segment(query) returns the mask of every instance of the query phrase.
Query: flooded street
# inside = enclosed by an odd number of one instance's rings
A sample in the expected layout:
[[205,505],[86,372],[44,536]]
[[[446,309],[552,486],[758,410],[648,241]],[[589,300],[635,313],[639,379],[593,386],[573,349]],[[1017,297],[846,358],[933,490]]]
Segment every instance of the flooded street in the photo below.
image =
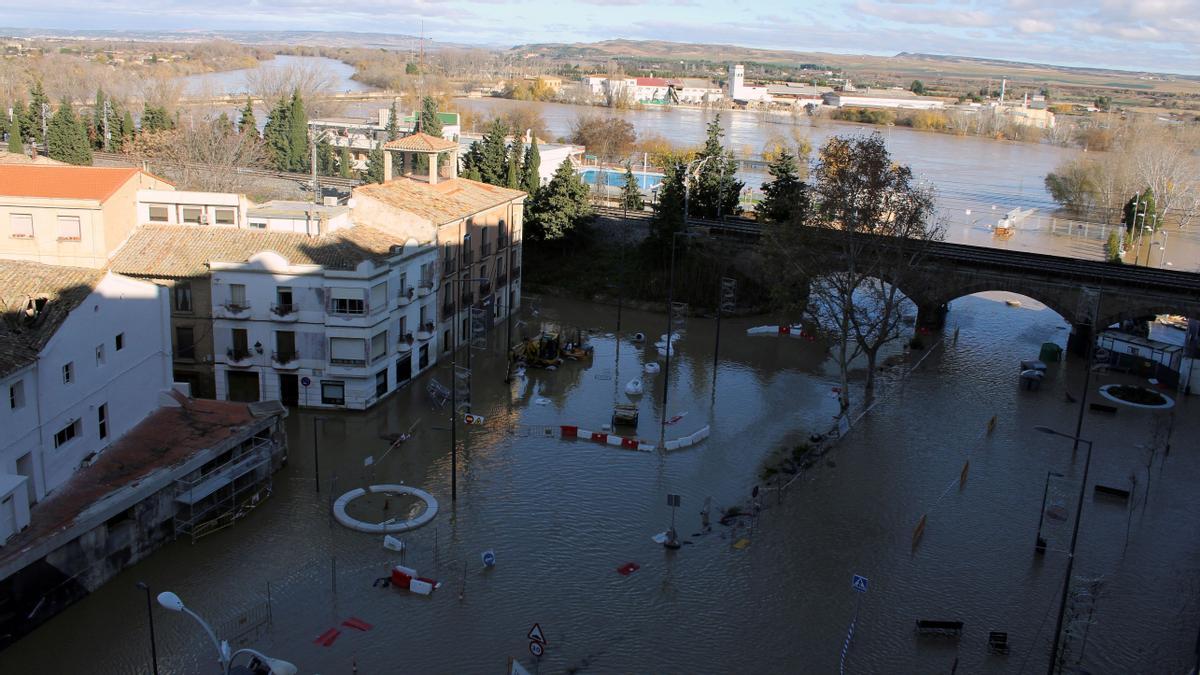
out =
[[[175,593],[228,637],[239,610],[270,598],[272,622],[247,643],[309,673],[465,673],[499,673],[510,655],[530,663],[525,633],[538,622],[549,640],[540,672],[834,672],[857,603],[857,624],[845,664],[848,672],[947,673],[958,658],[960,673],[1039,671],[1046,668],[1085,449],[1072,456],[1070,440],[1033,431],[1035,424],[1073,433],[1083,375],[1078,359],[1052,366],[1040,391],[1019,390],[1017,362],[1037,355],[1042,342],[1066,343],[1066,322],[1031,299],[1011,308],[993,292],[954,301],[945,338],[907,379],[889,373],[878,406],[784,495],[765,489],[761,515],[737,530],[717,524],[720,508],[746,504],[770,451],[828,428],[837,409],[836,374],[814,342],[744,334],[764,319],[725,319],[714,392],[712,320],[690,319],[671,365],[670,405],[661,409],[663,374],[642,375],[665,317],[625,310],[619,343],[614,335],[616,308],[547,298],[526,301],[527,331],[546,321],[593,331],[594,359],[504,383],[501,326],[488,349],[473,355],[473,408],[488,421],[469,432],[459,425],[458,504],[450,501],[450,443],[446,411],[433,408],[420,379],[365,414],[291,413],[289,465],[275,477],[274,495],[244,520],[194,544],[181,539],[151,556],[0,654],[0,672],[143,673],[150,671],[145,599],[135,581]],[[1169,456],[1162,449],[1168,417],[1122,407],[1116,415],[1085,414],[1082,437],[1096,440],[1074,573],[1101,582],[1086,640],[1081,621],[1069,652],[1092,672],[1177,673],[1191,666],[1200,617],[1199,418],[1193,396],[1175,408]],[[381,539],[333,524],[328,506],[334,497],[364,484],[401,482],[427,490],[441,502],[434,522],[404,536],[405,554],[384,550]],[[631,378],[645,377],[637,436],[657,440],[662,417],[684,416],[665,430],[672,439],[711,425],[712,437],[696,446],[660,455],[541,435],[547,424],[601,428]],[[155,609],[159,662],[163,673],[211,672],[215,654],[199,628],[185,617]],[[400,561],[445,584],[429,598],[371,584]],[[917,638],[912,629],[917,618],[964,621],[961,641]],[[682,495],[676,526],[686,545],[672,553],[650,540],[671,523],[667,493]],[[1048,471],[1065,475],[1050,482],[1046,556],[1034,555],[1034,540]],[[312,639],[352,616],[374,626],[364,633],[347,628],[329,648]],[[1129,503],[1092,496],[1090,483],[1129,487],[1131,473],[1137,481]],[[1008,656],[987,653],[988,631],[1009,633]],[[713,502],[713,532],[700,536],[699,512],[708,496]],[[414,427],[413,438],[385,457],[386,436]],[[865,595],[850,589],[852,573],[871,579]],[[928,526],[915,549],[911,533],[923,514]],[[431,376],[448,385],[449,363],[441,362]],[[496,568],[484,570],[479,554],[496,552]],[[627,577],[615,570],[629,561],[641,568]],[[635,330],[652,337],[643,345],[628,340]],[[1120,376],[1098,375],[1091,390]]]

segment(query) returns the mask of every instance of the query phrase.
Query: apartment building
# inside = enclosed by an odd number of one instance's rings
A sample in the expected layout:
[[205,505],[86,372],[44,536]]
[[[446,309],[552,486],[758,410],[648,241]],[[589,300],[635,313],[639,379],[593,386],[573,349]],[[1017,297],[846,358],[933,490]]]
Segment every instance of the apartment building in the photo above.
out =
[[[365,409],[436,363],[436,248],[371,227],[353,226],[319,236],[293,232],[232,228],[200,228],[168,225],[141,227],[114,259],[113,268],[141,277],[172,281],[175,288],[192,288],[190,311],[204,311],[208,318],[186,323],[178,316],[173,330],[178,362],[189,359],[211,368],[214,396],[220,400],[251,401],[278,399],[288,405]],[[204,306],[194,289],[202,289]]]
[[0,390],[4,395],[0,413],[0,544],[30,523],[30,507],[67,481],[78,468],[89,464],[111,444],[159,407],[160,395],[172,386],[170,344],[167,336],[166,291],[155,285],[101,270],[0,259],[0,298],[4,315],[0,325]]
[[135,168],[84,167],[63,165],[0,164],[0,259],[22,260],[79,267],[101,268],[137,225],[137,192],[142,189],[173,190],[169,183]]

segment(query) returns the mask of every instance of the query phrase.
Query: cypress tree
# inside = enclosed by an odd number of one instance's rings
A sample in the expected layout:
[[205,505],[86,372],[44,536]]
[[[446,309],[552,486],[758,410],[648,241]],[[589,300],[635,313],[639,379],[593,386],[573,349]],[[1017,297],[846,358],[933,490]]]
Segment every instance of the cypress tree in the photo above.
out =
[[720,114],[708,125],[706,143],[698,158],[707,159],[701,166],[691,192],[690,215],[708,218],[715,218],[728,214],[733,215],[737,210],[741,191],[745,184],[736,179],[736,164],[731,154],[722,147],[721,139],[724,133],[720,126]]
[[384,179],[384,151],[381,145],[376,145],[370,152],[368,156],[368,167],[362,179],[369,183],[382,183]]
[[443,126],[438,114],[436,100],[430,96],[425,96],[422,100],[422,108],[419,115],[418,122],[420,131],[433,136],[443,137]]
[[337,164],[340,177],[345,178],[352,178],[351,155],[348,146],[341,146]]
[[290,125],[288,119],[290,108],[288,99],[280,99],[271,111],[263,133],[263,137],[274,168],[280,171],[289,171],[291,166],[290,145]]
[[549,182],[529,201],[526,210],[529,239],[536,241],[564,240],[576,233],[592,215],[588,189],[568,159],[562,162]]
[[779,223],[788,222],[807,208],[807,197],[804,183],[799,179],[799,171],[794,157],[785,149],[767,166],[772,179],[762,185],[763,199],[756,207],[757,216],[766,222]]
[[665,264],[674,233],[683,231],[683,216],[685,196],[685,189],[684,185],[686,169],[685,163],[673,158],[666,168],[664,178],[659,187],[657,201],[654,206],[654,213],[649,230],[649,235],[643,242],[645,252],[655,264]]
[[[12,153],[23,154],[24,148],[21,140],[19,120],[15,118],[10,121],[8,114],[0,114],[0,133],[7,133],[7,150]],[[4,112],[8,112],[6,108]]]
[[308,135],[308,120],[300,93],[297,89],[292,95],[288,117],[288,138],[290,162],[289,166],[291,171],[308,171],[310,166]]
[[118,150],[123,150],[126,143],[131,140],[136,130],[136,127],[130,111],[126,109],[121,116],[120,129],[120,141],[118,145]]
[[508,128],[504,121],[497,119],[490,123],[482,139],[480,150],[479,161],[475,166],[478,171],[482,181],[494,185],[502,186],[506,184],[507,174],[507,148],[506,139],[508,132]]
[[257,137],[258,135],[257,122],[255,117],[251,98],[247,97],[246,103],[240,112],[240,117],[238,125],[238,131],[242,134],[250,133]]
[[642,211],[644,208],[644,200],[638,183],[631,169],[631,165],[627,162],[625,166],[625,170],[624,182],[621,192],[621,203],[624,208],[629,211]]
[[323,136],[318,142],[316,146],[316,151],[318,166],[317,165],[318,173],[325,176],[332,176],[336,174],[338,170],[337,163],[332,146]]
[[64,99],[58,110],[49,122],[46,142],[49,156],[54,159],[76,165],[90,165],[92,161],[92,154],[85,129],[75,115],[69,102]]
[[149,133],[171,129],[173,125],[172,121],[165,108],[145,104],[144,108],[140,128],[143,133]]
[[386,127],[387,141],[393,141],[399,139],[399,123],[396,103],[394,99],[389,110],[389,115]]
[[526,149],[523,163],[520,189],[528,193],[531,197],[536,193],[540,186],[540,153],[536,136],[532,136],[530,145]]
[[50,102],[44,91],[41,81],[37,80],[31,90],[31,99],[29,105],[29,126],[25,131],[28,137],[35,139],[38,144],[46,140],[43,133],[44,126],[48,128],[50,113]]
[[511,189],[519,189],[521,184],[522,172],[521,161],[524,155],[523,143],[520,136],[514,136],[509,152],[509,158],[506,177],[505,186]]
[[215,121],[215,127],[222,135],[227,136],[232,134],[234,130],[232,122],[226,112],[222,112]]
[[109,131],[112,132],[110,114],[106,105],[107,100],[105,96],[102,88],[97,88],[93,110],[93,123],[90,129],[90,134],[93,139],[95,149],[107,150],[109,143],[106,143],[105,126],[106,118],[110,123]]

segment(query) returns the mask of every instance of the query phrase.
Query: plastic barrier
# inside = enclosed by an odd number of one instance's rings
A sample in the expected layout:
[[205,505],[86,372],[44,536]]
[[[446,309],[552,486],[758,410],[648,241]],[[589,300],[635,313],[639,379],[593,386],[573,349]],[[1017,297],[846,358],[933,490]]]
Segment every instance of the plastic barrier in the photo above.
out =
[[[420,489],[402,485],[391,484],[371,485],[367,489],[357,488],[342,495],[334,502],[333,513],[336,520],[342,525],[355,530],[375,534],[388,534],[407,531],[425,525],[436,516],[438,509],[438,501],[429,493]],[[369,493],[386,493],[407,494],[418,498],[426,503],[426,510],[416,517],[408,520],[391,520],[378,523],[371,523],[353,518],[347,514],[346,507],[352,501]]]

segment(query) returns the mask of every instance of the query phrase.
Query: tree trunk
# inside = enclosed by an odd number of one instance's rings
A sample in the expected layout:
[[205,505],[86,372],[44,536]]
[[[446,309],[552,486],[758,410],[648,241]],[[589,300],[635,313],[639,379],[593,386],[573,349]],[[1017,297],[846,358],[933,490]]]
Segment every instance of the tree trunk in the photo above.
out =
[[867,362],[867,372],[864,390],[864,403],[868,405],[872,402],[874,394],[876,367],[875,367],[878,351],[878,347],[871,349],[864,349]]

